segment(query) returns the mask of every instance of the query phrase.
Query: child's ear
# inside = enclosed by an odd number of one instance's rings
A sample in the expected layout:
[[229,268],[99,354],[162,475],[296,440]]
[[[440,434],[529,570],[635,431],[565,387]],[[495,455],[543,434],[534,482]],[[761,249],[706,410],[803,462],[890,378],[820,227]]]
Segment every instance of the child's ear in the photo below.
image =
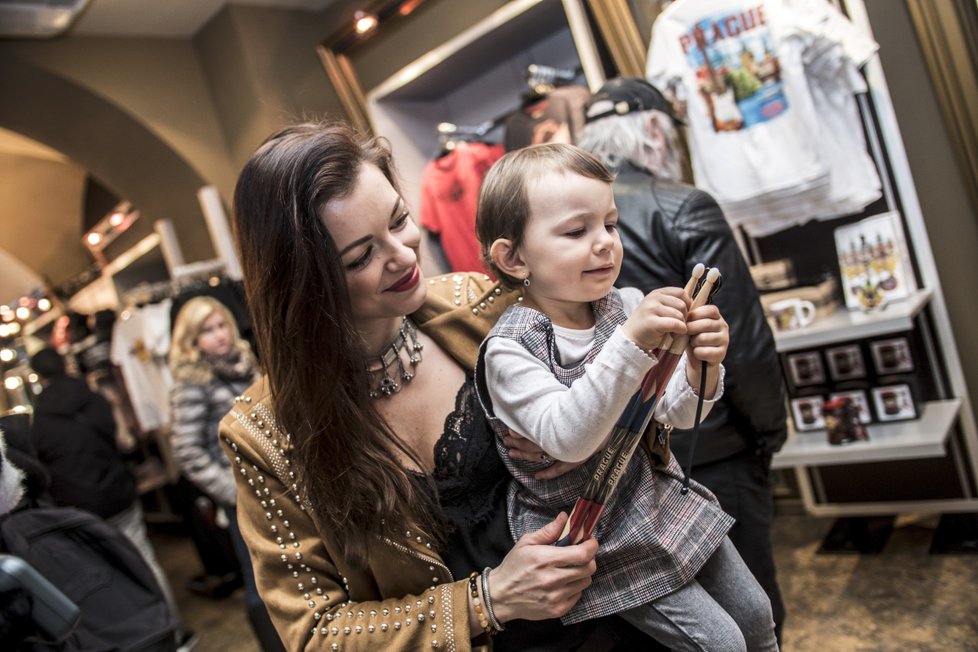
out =
[[519,279],[523,279],[529,276],[529,271],[522,258],[512,244],[511,240],[504,238],[499,238],[492,243],[489,250],[490,258],[499,270],[512,277]]

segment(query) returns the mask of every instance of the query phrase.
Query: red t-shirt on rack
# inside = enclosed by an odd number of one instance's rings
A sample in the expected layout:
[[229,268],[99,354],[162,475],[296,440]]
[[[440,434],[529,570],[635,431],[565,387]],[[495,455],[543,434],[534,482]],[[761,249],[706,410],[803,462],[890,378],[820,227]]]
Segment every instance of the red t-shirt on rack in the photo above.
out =
[[438,235],[452,271],[479,271],[488,273],[482,262],[479,245],[475,231],[475,220],[478,194],[482,181],[492,164],[504,154],[503,146],[483,143],[457,143],[451,152],[428,163],[423,173],[421,198],[419,210],[421,226]]

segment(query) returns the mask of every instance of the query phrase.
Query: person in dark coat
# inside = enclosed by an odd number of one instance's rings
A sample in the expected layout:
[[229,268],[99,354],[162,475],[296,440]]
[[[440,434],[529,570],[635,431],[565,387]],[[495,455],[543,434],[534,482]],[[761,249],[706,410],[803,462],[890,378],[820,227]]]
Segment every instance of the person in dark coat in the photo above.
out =
[[45,348],[32,357],[30,364],[42,381],[43,388],[34,405],[33,443],[39,458],[52,477],[48,491],[58,506],[71,506],[91,512],[105,519],[109,519],[132,507],[137,498],[136,484],[132,474],[120,455],[115,440],[116,426],[110,403],[100,395],[93,392],[83,381],[66,375],[63,359],[54,349]]
[[54,348],[46,347],[31,357],[30,365],[40,378],[43,389],[34,404],[34,419],[31,436],[38,458],[50,475],[49,495],[56,505],[81,509],[95,514],[113,525],[129,538],[140,552],[153,572],[175,617],[179,612],[168,579],[159,564],[148,538],[135,480],[116,446],[116,425],[111,406],[107,400],[90,389],[85,382],[67,375],[63,358]]
[[[770,467],[772,455],[779,450],[787,435],[784,386],[774,341],[748,267],[719,205],[709,194],[681,182],[680,152],[671,107],[659,91],[641,78],[612,79],[593,95],[586,108],[586,123],[579,145],[597,155],[618,174],[613,189],[619,216],[618,231],[626,254],[616,286],[635,287],[647,292],[663,286],[684,286],[696,262],[720,269],[723,288],[713,298],[730,325],[730,346],[726,361],[725,392],[702,424],[693,456],[693,477],[714,492],[724,509],[737,520],[729,536],[770,599],[779,642],[785,613],[777,578],[769,532],[774,512]],[[669,445],[684,467],[690,455],[690,432],[675,430]]]

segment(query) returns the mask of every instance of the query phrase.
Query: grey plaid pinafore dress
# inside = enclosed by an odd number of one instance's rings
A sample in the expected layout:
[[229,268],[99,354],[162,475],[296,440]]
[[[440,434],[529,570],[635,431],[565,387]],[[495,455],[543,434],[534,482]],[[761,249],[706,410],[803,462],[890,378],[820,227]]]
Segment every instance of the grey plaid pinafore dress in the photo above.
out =
[[[690,491],[682,496],[683,470],[672,456],[665,468],[654,468],[644,448],[635,453],[598,523],[594,535],[600,543],[594,580],[575,606],[562,619],[565,625],[612,614],[655,601],[690,582],[718,547],[733,523],[710,491],[696,482],[690,482]],[[507,428],[494,414],[486,387],[483,343],[476,372],[478,394],[495,432],[498,453],[515,480],[508,490],[508,516],[514,540],[551,522],[561,510],[569,512],[597,467],[600,451],[582,465],[555,480],[538,481],[532,475],[548,465],[510,459],[501,440]],[[572,368],[561,367],[551,320],[538,311],[520,305],[510,306],[487,336],[514,339],[535,356],[547,363],[557,379],[567,386],[580,377],[619,324],[626,319],[619,293],[615,288],[607,297],[595,302],[595,340],[586,358]]]

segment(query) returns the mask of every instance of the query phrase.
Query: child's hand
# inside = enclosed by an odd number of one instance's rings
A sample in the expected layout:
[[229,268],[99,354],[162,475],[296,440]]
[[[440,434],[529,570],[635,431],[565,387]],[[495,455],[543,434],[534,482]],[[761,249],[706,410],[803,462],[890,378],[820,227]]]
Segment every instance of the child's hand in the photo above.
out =
[[683,334],[687,332],[686,315],[690,303],[682,288],[668,287],[655,290],[648,294],[635,309],[622,326],[625,336],[641,348],[648,350],[658,347],[666,333]]
[[725,357],[729,344],[729,328],[716,306],[709,304],[690,311],[687,316],[687,330],[690,336],[687,348],[687,359],[686,370],[687,380],[691,387],[699,388],[703,379],[701,375],[701,362],[707,362],[704,399],[714,400],[719,380],[719,366]]
[[687,359],[691,362],[706,362],[709,367],[718,367],[725,358],[729,344],[729,327],[721,315],[717,306],[709,304],[690,311],[687,315],[686,326],[689,335],[688,354]]

